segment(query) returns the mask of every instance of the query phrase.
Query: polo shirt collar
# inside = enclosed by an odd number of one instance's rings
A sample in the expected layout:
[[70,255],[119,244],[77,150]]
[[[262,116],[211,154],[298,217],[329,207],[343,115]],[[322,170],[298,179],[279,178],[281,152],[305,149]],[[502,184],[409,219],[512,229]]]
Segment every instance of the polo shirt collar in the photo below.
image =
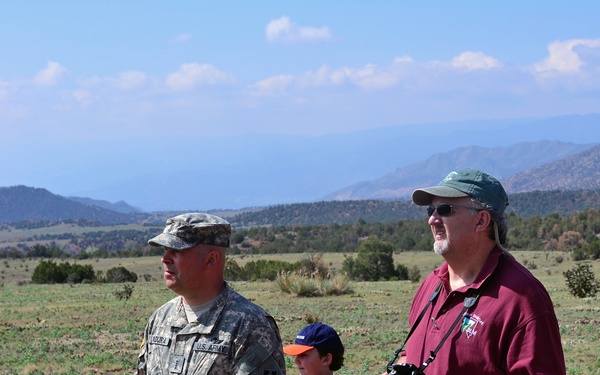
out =
[[[490,253],[483,267],[480,272],[475,279],[473,283],[468,286],[468,289],[479,289],[483,283],[493,272],[497,267],[500,261],[500,257],[503,255],[503,251],[499,247],[495,246]],[[448,265],[445,261],[441,266],[434,270],[434,274],[445,286],[449,285],[449,278]]]

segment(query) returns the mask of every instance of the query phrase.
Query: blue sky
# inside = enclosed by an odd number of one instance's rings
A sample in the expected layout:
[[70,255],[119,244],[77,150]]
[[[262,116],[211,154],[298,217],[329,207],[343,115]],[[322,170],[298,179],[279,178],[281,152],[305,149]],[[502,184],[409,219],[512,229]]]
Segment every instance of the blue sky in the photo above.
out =
[[0,124],[5,142],[106,139],[127,139],[139,137],[214,136],[259,133],[322,135],[377,127],[472,119],[536,117],[597,112],[600,105],[600,1],[561,2],[529,1],[478,2],[320,1],[167,1],[57,1],[3,2],[0,6],[0,55]]
[[[600,4],[599,0],[559,2],[541,1],[426,1],[57,1],[6,1],[0,3],[0,132],[0,186],[23,185],[46,188],[63,195],[92,192],[119,179],[150,173],[155,159],[170,161],[173,151],[161,145],[176,146],[181,139],[201,146],[225,137],[270,134],[313,137],[387,127],[423,127],[430,123],[475,120],[537,118],[600,112]],[[416,147],[431,148],[426,138]],[[232,142],[223,141],[224,152]],[[146,161],[145,172],[139,165]]]

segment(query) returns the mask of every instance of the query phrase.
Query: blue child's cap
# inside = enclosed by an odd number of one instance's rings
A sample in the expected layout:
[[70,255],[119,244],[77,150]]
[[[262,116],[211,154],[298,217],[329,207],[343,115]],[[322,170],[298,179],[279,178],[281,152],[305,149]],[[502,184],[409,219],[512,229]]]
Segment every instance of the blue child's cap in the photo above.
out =
[[331,327],[322,323],[315,323],[305,327],[300,331],[296,337],[294,344],[283,347],[283,353],[290,355],[298,355],[315,348],[329,352],[343,352],[344,348],[340,338],[335,330]]

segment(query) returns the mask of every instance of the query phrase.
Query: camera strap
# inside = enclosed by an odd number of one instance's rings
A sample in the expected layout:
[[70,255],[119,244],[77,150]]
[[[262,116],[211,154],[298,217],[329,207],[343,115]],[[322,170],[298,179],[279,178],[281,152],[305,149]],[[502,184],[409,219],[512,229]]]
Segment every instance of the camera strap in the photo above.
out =
[[431,351],[428,359],[420,366],[419,370],[422,372],[435,358],[444,343],[461,320],[463,318],[466,311],[468,309],[474,305],[479,297],[483,288],[484,281],[480,288],[476,290],[471,290],[464,300],[463,307],[461,311],[438,345],[435,350]]
[[394,354],[394,357],[390,361],[387,366],[388,370],[394,365],[399,355],[404,348],[408,340],[414,332],[414,331],[424,316],[426,312],[431,304],[437,297],[443,286],[442,282],[440,282],[429,298],[427,303],[419,315],[415,323],[411,328],[407,336],[402,344],[399,348]]
[[[463,307],[461,311],[438,345],[435,350],[430,351],[430,357],[420,366],[419,370],[422,372],[435,358],[444,343],[461,320],[463,317],[467,309],[474,306],[480,295],[487,278],[478,289],[470,291],[464,300]],[[404,348],[408,340],[414,332],[417,326],[418,326],[432,302],[437,298],[443,286],[441,281],[429,298],[427,303],[419,315],[400,348],[394,353],[394,357],[390,361],[387,367],[389,373],[398,357]]]

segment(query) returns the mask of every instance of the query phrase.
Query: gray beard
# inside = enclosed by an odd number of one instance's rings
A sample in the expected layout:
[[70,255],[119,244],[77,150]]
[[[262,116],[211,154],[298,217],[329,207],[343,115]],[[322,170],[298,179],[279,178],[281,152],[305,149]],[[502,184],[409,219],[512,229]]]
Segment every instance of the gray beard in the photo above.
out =
[[435,241],[433,245],[434,252],[439,255],[442,255],[446,253],[449,249],[449,245],[447,239],[445,239],[441,241]]

